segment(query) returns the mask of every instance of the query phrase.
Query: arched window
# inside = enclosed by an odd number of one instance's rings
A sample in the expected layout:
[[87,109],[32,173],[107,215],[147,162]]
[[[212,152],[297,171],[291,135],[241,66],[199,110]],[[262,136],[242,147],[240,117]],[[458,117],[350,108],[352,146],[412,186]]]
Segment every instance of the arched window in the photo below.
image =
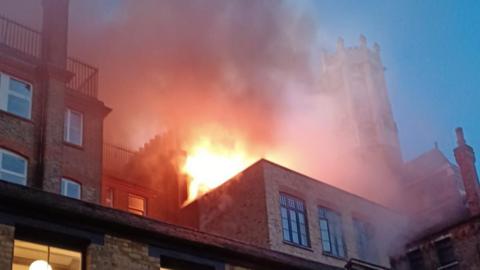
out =
[[78,199],[81,199],[81,187],[80,183],[77,182],[66,178],[62,178],[61,183],[61,194],[67,197]]
[[0,148],[0,179],[6,181],[22,185],[26,185],[28,161],[25,158],[7,150]]

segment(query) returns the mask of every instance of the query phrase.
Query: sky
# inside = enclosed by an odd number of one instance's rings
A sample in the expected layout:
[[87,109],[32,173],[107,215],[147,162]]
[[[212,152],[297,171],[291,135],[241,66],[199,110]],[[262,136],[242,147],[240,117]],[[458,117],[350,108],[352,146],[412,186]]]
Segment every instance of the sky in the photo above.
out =
[[[367,38],[370,46],[375,42],[380,43],[382,60],[386,69],[385,75],[393,110],[399,129],[403,155],[405,160],[409,160],[430,149],[438,142],[440,149],[453,161],[452,151],[455,146],[455,136],[454,129],[459,126],[464,127],[467,141],[476,149],[480,149],[480,107],[480,23],[480,1],[426,0],[381,1],[377,0],[286,0],[292,5],[307,9],[314,17],[319,43],[328,50],[334,50],[337,37],[344,37],[346,46],[354,46],[358,44],[358,37],[362,32]],[[91,13],[92,18],[100,16],[104,20],[113,19],[119,3],[126,0],[88,0],[96,5],[90,5],[91,10],[78,10],[78,14]],[[0,2],[23,2],[23,9],[4,11],[15,18],[29,8],[28,3],[36,0],[0,0]],[[72,0],[71,5],[81,7],[79,0]],[[24,22],[29,24],[28,18],[23,18]],[[73,20],[77,19],[74,14],[70,14]]]
[[382,59],[386,70],[385,74],[394,113],[399,129],[404,159],[409,160],[430,149],[438,142],[440,149],[453,160],[452,150],[455,146],[455,136],[454,129],[459,126],[464,128],[467,142],[476,149],[480,149],[480,18],[480,1],[426,0],[381,1],[373,0],[354,1],[324,0],[320,1],[299,1],[315,11],[319,31],[328,31],[318,35],[328,40],[322,40],[322,44],[330,44],[332,50],[335,45],[334,36],[342,36],[347,46],[358,45],[358,35],[363,32],[370,44],[377,41],[382,49]]

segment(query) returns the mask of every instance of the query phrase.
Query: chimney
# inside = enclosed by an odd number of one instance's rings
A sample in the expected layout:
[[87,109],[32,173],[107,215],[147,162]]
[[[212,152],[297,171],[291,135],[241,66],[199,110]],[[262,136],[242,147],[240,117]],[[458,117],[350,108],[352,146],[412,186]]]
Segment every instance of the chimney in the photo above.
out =
[[455,158],[460,168],[461,174],[463,180],[466,193],[467,201],[467,205],[470,212],[472,216],[480,214],[480,202],[479,187],[478,176],[475,165],[475,156],[473,148],[467,144],[464,135],[462,127],[456,129],[457,143],[458,146],[454,149]]
[[67,53],[68,27],[69,0],[42,0],[43,13],[42,40],[42,57],[44,62],[59,68],[65,69],[66,65]]

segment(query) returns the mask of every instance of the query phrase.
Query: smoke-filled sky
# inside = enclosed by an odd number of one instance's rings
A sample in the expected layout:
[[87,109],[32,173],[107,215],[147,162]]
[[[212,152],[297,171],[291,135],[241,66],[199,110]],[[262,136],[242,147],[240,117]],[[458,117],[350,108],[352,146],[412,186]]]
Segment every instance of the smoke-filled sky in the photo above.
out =
[[[382,58],[387,70],[385,74],[394,113],[400,132],[400,137],[404,158],[408,160],[433,147],[433,142],[438,141],[442,150],[450,157],[455,140],[453,129],[463,125],[469,144],[480,150],[480,110],[477,106],[480,102],[480,4],[476,1],[366,1],[238,1],[78,0],[71,0],[70,23],[70,53],[100,67],[102,98],[115,109],[107,123],[107,128],[115,126],[121,120],[126,123],[136,123],[148,128],[131,132],[131,125],[119,132],[120,136],[134,134],[141,140],[160,130],[164,122],[186,122],[183,112],[189,112],[195,122],[214,118],[227,123],[240,123],[254,118],[252,132],[263,135],[261,140],[269,141],[270,126],[261,123],[275,123],[280,127],[285,123],[275,117],[291,106],[290,91],[309,93],[316,84],[315,67],[318,51],[324,48],[333,50],[338,36],[343,36],[348,47],[358,44],[358,35],[363,32],[371,45],[375,40],[382,48]],[[0,0],[2,13],[28,24],[38,24],[39,0]],[[312,103],[301,95],[293,98],[295,106]],[[296,110],[290,120],[311,123],[301,118],[303,111]],[[229,106],[236,106],[242,113],[223,114]],[[209,116],[199,114],[203,106],[209,106]],[[159,106],[143,103],[160,98]],[[191,89],[197,87],[196,96],[189,95]],[[219,94],[220,89],[229,89],[227,95]],[[244,137],[252,136],[249,131],[242,130]],[[122,108],[128,108],[128,116],[122,114]],[[161,93],[143,90],[157,88]],[[211,108],[212,97],[218,106]],[[139,65],[156,69],[138,69]],[[175,94],[168,93],[174,86]],[[167,112],[175,117],[164,117]],[[176,102],[180,97],[182,106]]]

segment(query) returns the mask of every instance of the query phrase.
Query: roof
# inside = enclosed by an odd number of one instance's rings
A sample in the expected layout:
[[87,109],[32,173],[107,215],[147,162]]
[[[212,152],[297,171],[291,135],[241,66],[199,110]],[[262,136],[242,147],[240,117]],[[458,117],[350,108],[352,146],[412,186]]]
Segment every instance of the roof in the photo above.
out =
[[158,243],[167,244],[173,242],[172,246],[181,245],[204,252],[208,251],[222,261],[231,258],[237,260],[241,259],[261,265],[274,267],[276,269],[318,269],[332,270],[338,268],[286,254],[254,246],[241,242],[183,227],[135,215],[122,211],[87,202],[69,198],[41,190],[0,181],[0,223],[15,216],[20,216],[22,221],[36,219],[44,221],[51,219],[52,222],[68,225],[69,224],[78,228],[102,232],[108,234],[112,233],[144,243],[154,245]]
[[420,180],[430,176],[435,173],[440,169],[441,169],[445,166],[450,166],[455,169],[458,168],[453,164],[452,164],[440,150],[435,148],[422,154],[416,158],[406,163],[404,168],[406,173],[407,179],[411,182]]

